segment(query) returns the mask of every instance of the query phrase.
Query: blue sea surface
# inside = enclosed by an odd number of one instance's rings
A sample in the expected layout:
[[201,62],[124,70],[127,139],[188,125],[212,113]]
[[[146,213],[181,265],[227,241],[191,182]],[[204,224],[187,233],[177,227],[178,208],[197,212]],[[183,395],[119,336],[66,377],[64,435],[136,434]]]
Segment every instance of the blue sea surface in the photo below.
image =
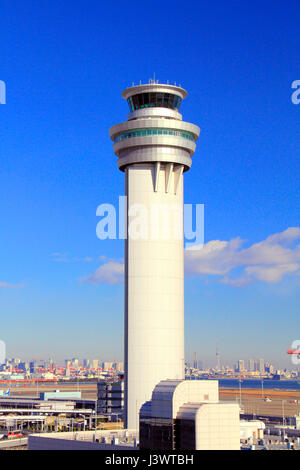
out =
[[241,380],[241,388],[250,389],[261,389],[262,387],[265,389],[293,390],[300,390],[300,380],[281,380],[263,379],[223,379],[202,377],[191,377],[191,378],[187,376],[186,379],[199,380],[218,380],[220,388],[240,388],[240,380]]

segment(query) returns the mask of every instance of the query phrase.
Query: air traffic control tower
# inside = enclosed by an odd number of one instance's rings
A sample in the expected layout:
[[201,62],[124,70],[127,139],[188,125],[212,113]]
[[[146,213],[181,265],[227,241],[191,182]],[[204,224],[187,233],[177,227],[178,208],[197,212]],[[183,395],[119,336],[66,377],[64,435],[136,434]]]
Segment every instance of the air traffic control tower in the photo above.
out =
[[125,187],[127,209],[125,254],[125,428],[138,429],[139,412],[142,405],[149,400],[155,387],[163,379],[184,379],[184,248],[183,225],[183,174],[190,169],[200,129],[196,125],[183,121],[179,109],[182,101],[188,94],[182,87],[150,81],[150,83],[128,88],[123,91],[122,97],[127,100],[130,111],[125,122],[112,126],[110,130],[114,151],[118,158],[119,169],[125,173]]

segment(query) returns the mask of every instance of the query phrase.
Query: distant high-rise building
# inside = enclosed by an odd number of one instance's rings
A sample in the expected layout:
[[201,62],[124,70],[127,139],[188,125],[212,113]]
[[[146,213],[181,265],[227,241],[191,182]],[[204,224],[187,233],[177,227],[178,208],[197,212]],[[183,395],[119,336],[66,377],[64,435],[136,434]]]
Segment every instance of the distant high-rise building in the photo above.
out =
[[90,365],[90,360],[88,359],[83,359],[83,366],[84,368],[88,368]]
[[123,363],[121,362],[114,362],[112,366],[113,369],[117,371],[123,371]]
[[268,363],[266,363],[265,366],[265,372],[269,373],[273,373],[274,372],[274,368],[272,364]]
[[261,374],[265,373],[265,366],[264,359],[262,358],[260,359],[259,360],[259,367],[258,369]]
[[79,367],[79,360],[76,358],[72,358],[72,359],[71,363],[72,367],[77,368]]
[[254,372],[255,370],[255,363],[254,359],[250,358],[248,361],[248,368],[249,372]]
[[18,368],[19,370],[23,370],[25,373],[28,369],[29,371],[29,362],[21,362],[18,364]]
[[35,361],[31,361],[29,364],[30,374],[31,372],[31,374],[36,372],[37,366],[37,362]]
[[245,365],[244,360],[238,360],[238,368],[237,366],[238,372],[244,372],[245,370]]
[[93,359],[90,364],[90,367],[93,369],[98,369],[99,367],[99,360],[97,359]]

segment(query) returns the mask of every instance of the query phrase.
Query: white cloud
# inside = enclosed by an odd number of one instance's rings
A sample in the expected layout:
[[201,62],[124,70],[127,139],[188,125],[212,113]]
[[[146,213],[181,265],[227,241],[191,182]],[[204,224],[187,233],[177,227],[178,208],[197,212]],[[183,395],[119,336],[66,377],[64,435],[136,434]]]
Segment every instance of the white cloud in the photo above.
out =
[[235,254],[243,242],[240,238],[235,238],[228,242],[217,240],[211,241],[205,244],[199,249],[187,249],[185,252],[185,268],[186,274],[197,274],[202,275],[206,274],[215,275],[223,275],[230,271],[235,266]]
[[51,255],[52,259],[56,262],[67,262],[69,261],[68,256],[67,254],[62,254],[64,253],[55,252],[57,253],[52,253]]
[[[228,241],[211,241],[204,245],[202,249],[196,250],[186,250],[185,255],[185,268],[187,274],[200,275],[205,275],[209,274],[214,275],[224,276],[219,282],[237,287],[241,287],[257,280],[269,283],[276,283],[281,281],[285,276],[293,274],[298,275],[300,270],[300,245],[295,243],[300,237],[300,228],[296,227],[291,227],[284,231],[270,236],[266,239],[247,248],[241,249],[243,242],[239,237]],[[229,274],[236,268],[242,269],[242,274],[238,277],[233,279],[229,278]]]
[[[256,281],[260,281],[272,284],[280,282],[285,277],[289,275],[300,276],[300,244],[296,244],[300,239],[300,227],[291,227],[284,231],[271,235],[264,240],[243,249],[245,241],[238,237],[234,238],[229,241],[212,240],[198,248],[194,247],[185,250],[185,274],[190,275],[196,275],[204,277],[211,276],[218,276],[220,283],[238,287],[242,287]],[[124,272],[124,264],[118,260],[110,260],[103,264],[91,275],[84,279],[84,282],[95,284],[119,284],[123,282]],[[230,277],[236,270],[240,273],[237,277]]]
[[23,285],[21,284],[14,284],[5,282],[1,282],[0,280],[0,288],[15,288],[20,287]]
[[108,262],[100,266],[96,271],[86,278],[82,280],[87,283],[96,284],[109,284],[113,285],[122,283],[124,276],[124,264],[116,261],[108,261]]
[[87,256],[83,258],[77,257],[69,257],[69,255],[67,254],[56,252],[57,253],[52,253],[51,256],[52,260],[56,262],[68,263],[69,262],[91,262],[95,260],[91,257]]
[[284,265],[279,265],[268,267],[261,266],[251,267],[247,267],[245,270],[247,275],[269,283],[276,283],[282,280],[284,276],[290,273],[294,273],[299,270],[299,264],[282,264]]

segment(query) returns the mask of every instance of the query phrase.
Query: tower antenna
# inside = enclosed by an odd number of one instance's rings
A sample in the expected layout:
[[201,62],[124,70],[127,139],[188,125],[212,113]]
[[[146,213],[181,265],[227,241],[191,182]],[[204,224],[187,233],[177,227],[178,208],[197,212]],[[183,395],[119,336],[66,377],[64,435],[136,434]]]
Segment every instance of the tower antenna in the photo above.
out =
[[220,357],[218,345],[216,347],[216,351],[217,365],[217,369],[219,372],[221,368],[220,363]]

